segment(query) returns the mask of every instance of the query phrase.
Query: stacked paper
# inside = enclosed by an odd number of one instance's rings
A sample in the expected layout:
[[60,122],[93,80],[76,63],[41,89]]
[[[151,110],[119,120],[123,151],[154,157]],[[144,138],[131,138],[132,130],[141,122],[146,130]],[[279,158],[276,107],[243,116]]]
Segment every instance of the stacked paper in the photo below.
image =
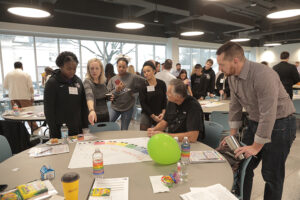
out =
[[205,187],[198,187],[190,188],[191,190],[191,192],[180,195],[180,197],[184,200],[238,200],[232,193],[223,186],[220,184],[216,184],[211,186]]

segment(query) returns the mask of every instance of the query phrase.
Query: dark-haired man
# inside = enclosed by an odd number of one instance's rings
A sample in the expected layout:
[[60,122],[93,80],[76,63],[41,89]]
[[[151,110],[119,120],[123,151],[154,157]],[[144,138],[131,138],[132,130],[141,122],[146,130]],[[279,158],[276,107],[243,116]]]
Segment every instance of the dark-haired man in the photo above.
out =
[[204,127],[203,112],[201,106],[195,98],[187,95],[187,89],[185,84],[181,80],[177,79],[174,79],[170,81],[167,92],[169,102],[166,109],[166,112],[163,119],[153,128],[148,128],[148,136],[152,136],[161,132],[168,128],[168,134],[174,137],[178,137],[179,141],[182,141],[184,137],[188,137],[190,142],[194,142],[199,141],[204,138]]
[[177,78],[178,77],[181,71],[181,65],[182,64],[178,63],[176,65],[176,69],[171,73]]
[[[240,154],[244,154],[246,158],[253,156],[246,170],[246,175],[244,180],[243,199],[250,200],[254,171],[262,159],[262,173],[265,183],[264,200],[281,200],[285,172],[285,162],[296,133],[296,120],[293,114],[295,111],[294,105],[285,90],[276,72],[270,68],[262,64],[249,61],[245,58],[243,50],[241,46],[232,42],[227,42],[217,50],[217,61],[222,71],[228,78],[231,94],[231,100],[229,114],[230,135],[235,135],[242,123],[242,107],[248,112],[248,130],[244,133],[242,141],[248,146],[238,148],[235,152],[237,158]],[[222,145],[226,143],[224,138]]]
[[299,82],[300,82],[300,79],[296,66],[292,64],[288,63],[289,59],[289,52],[285,51],[283,52],[282,52],[280,56],[281,62],[274,66],[273,69],[277,72],[284,87],[292,100],[293,97],[293,85]]
[[[10,72],[5,76],[4,83],[3,87],[9,91],[9,98],[11,101],[11,105],[17,104],[19,108],[28,107],[33,105],[33,99],[34,93],[32,81],[31,76],[27,73],[23,71],[23,66],[21,62],[15,62],[14,65],[14,70]],[[37,124],[34,122],[32,122],[30,127],[32,128],[32,131],[38,128]]]

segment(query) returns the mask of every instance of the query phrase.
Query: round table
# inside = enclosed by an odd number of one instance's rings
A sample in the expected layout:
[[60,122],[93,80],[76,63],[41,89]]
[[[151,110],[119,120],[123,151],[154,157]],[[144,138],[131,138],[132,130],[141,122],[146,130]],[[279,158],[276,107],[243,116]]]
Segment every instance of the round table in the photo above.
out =
[[[170,189],[170,192],[154,194],[152,188],[150,181],[149,176],[162,175],[166,175],[176,168],[176,164],[165,166],[159,165],[151,161],[146,162],[110,165],[104,166],[105,170],[104,178],[129,177],[129,200],[151,200],[155,199],[159,200],[172,199],[181,199],[179,195],[190,191],[189,187],[202,187],[220,183],[228,189],[231,189],[233,182],[233,175],[231,167],[227,162],[221,163],[212,163],[190,164],[188,167],[189,179],[187,183],[180,184]],[[60,195],[63,196],[63,192],[62,185],[60,180],[63,174],[67,172],[74,171],[80,174],[79,189],[79,200],[86,199],[93,182],[94,177],[92,173],[92,168],[68,169],[68,165],[72,155],[75,145],[74,143],[70,145],[70,153],[49,156],[37,158],[30,158],[28,155],[27,150],[16,155],[6,160],[0,164],[0,184],[8,184],[7,190],[12,189],[17,186],[24,183],[35,180],[40,178],[40,169],[44,164],[49,165],[55,170],[56,178],[51,181],[54,186]],[[98,138],[103,140],[112,139],[118,139],[144,137],[148,134],[143,131],[108,131],[105,132],[94,133]],[[191,143],[191,150],[209,150],[211,148],[201,143]],[[19,168],[19,170],[14,170],[15,168]]]
[[[201,105],[203,111],[203,113],[212,113],[214,111],[229,112],[229,108],[230,100],[223,100],[219,101],[211,100],[200,100],[202,101],[197,101],[201,104],[201,102],[208,102],[208,101],[214,104],[215,102],[216,106],[210,107],[209,105],[210,103],[203,105]],[[217,104],[219,104],[220,102],[220,105],[218,105]]]
[[[20,109],[20,115],[16,116],[12,115],[8,115],[2,114],[2,118],[3,118],[6,120],[26,121],[45,121],[46,119],[44,115],[45,114],[39,115],[42,113],[44,113],[44,107],[43,105],[39,105],[37,106],[33,106],[25,107]],[[28,114],[29,113],[31,114]]]

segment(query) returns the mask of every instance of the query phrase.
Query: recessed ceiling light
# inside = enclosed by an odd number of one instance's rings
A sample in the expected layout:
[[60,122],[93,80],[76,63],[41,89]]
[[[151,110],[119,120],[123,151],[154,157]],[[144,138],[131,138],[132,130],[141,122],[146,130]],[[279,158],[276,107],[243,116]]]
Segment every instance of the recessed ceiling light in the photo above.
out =
[[281,45],[281,43],[267,43],[263,45],[266,47],[277,46],[279,46]]
[[49,15],[51,14],[47,11],[41,9],[28,7],[10,7],[12,8],[8,8],[8,12],[12,13],[13,14],[25,17],[38,18],[43,18],[51,16]]
[[250,38],[234,38],[236,39],[232,39],[229,41],[236,42],[245,42],[250,40]]
[[197,36],[202,35],[205,33],[201,31],[186,31],[188,32],[183,32],[179,35],[184,36]]
[[293,17],[300,15],[300,9],[291,9],[287,10],[284,10],[271,13],[267,15],[267,18],[274,19],[279,19]]
[[118,28],[125,29],[140,29],[144,27],[145,27],[145,25],[141,23],[133,22],[124,22],[116,24],[117,29]]

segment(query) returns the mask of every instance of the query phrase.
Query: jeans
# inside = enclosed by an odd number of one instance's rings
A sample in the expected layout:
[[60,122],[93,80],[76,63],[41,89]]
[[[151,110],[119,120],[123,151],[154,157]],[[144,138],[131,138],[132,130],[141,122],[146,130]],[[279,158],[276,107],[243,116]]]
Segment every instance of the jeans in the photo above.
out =
[[[262,160],[262,168],[261,172],[264,180],[265,181],[264,200],[280,200],[282,196],[283,185],[285,176],[285,163],[288,155],[290,151],[291,146],[296,136],[296,118],[292,115],[288,116],[288,117],[276,120],[272,132],[271,139],[271,143],[266,143],[256,157],[252,158],[247,168],[244,182],[243,197],[244,200],[250,200],[252,187],[253,178],[254,174],[253,171],[258,165]],[[254,141],[255,134],[257,129],[258,123],[254,121],[249,120],[248,128],[242,140],[246,145],[252,145]]]
[[109,110],[111,111],[110,116],[110,120],[111,122],[115,122],[119,117],[121,114],[121,130],[128,130],[129,125],[132,117],[133,111],[133,107],[128,110],[126,111],[117,111],[113,109]]

